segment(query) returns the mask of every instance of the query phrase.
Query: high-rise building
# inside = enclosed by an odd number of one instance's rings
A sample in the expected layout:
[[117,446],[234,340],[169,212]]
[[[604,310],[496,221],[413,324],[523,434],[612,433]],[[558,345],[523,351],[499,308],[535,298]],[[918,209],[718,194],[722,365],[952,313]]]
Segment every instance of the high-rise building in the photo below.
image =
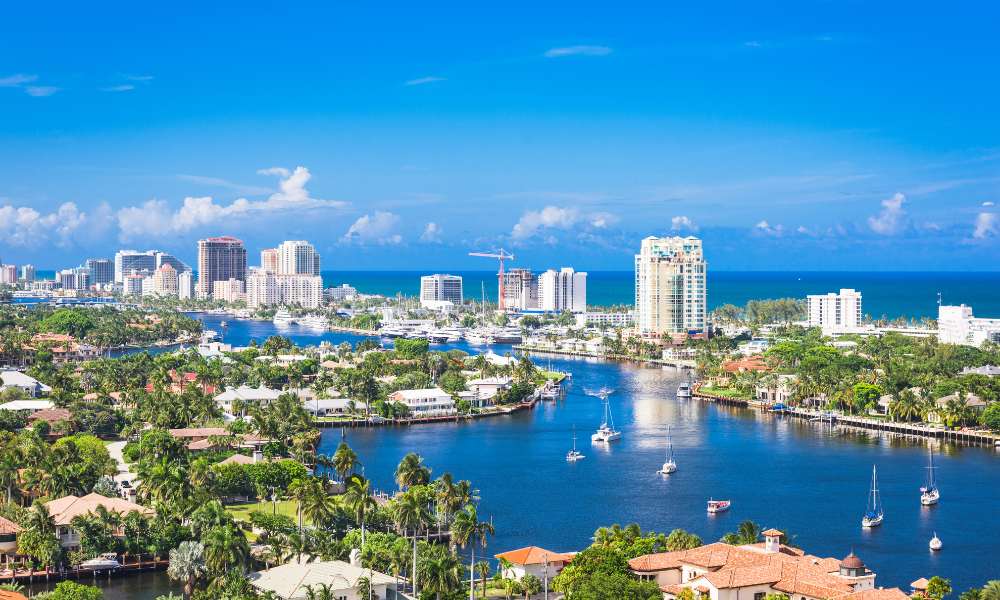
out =
[[307,275],[320,276],[320,256],[312,245],[306,241],[296,240],[283,242],[277,247],[278,259],[278,266],[277,273],[285,275]]
[[587,272],[575,272],[573,268],[562,268],[559,272],[551,269],[541,274],[538,279],[538,303],[541,310],[548,312],[559,312],[568,311],[574,313],[586,313],[586,288]]
[[26,264],[21,267],[21,279],[28,283],[35,281],[35,267],[30,264]]
[[432,308],[439,308],[449,303],[457,306],[463,303],[462,277],[448,274],[435,274],[421,277],[421,291],[420,298],[421,306]]
[[704,258],[701,240],[695,237],[651,237],[642,240],[640,253],[635,255],[635,292],[636,324],[639,334],[657,336],[665,334],[699,332],[706,328],[706,278],[707,264]]
[[125,276],[132,274],[146,275],[150,275],[157,269],[155,252],[151,250],[150,251],[140,252],[133,250],[120,250],[115,254],[114,279],[115,283],[123,283]]
[[278,274],[260,269],[253,269],[248,277],[246,285],[246,299],[248,307],[253,308],[261,306],[299,306],[303,308],[316,308],[320,306],[323,297],[322,278],[314,275],[288,275]]
[[143,287],[144,281],[149,278],[139,274],[129,274],[124,276],[122,283],[123,287],[122,291],[123,295],[136,297],[143,295]]
[[212,283],[212,298],[224,302],[235,302],[245,300],[245,284],[243,280],[232,278],[226,280],[217,280]]
[[0,265],[0,284],[9,285],[15,285],[18,281],[16,265],[10,264]]
[[963,304],[961,305],[940,305],[938,317],[938,341],[942,343],[966,345],[978,347],[987,341],[1000,343],[1000,318],[984,318],[974,317],[972,307]]
[[113,282],[115,279],[115,264],[111,259],[97,258],[90,258],[85,261],[85,267],[90,271],[91,279],[91,284],[96,285],[101,285]]
[[65,290],[88,290],[91,284],[90,279],[90,271],[83,267],[78,267],[71,269],[65,269],[60,271],[57,276],[60,286]]
[[268,248],[261,251],[261,269],[267,272],[273,273],[277,273],[279,269],[279,252],[277,248]]
[[861,325],[862,319],[862,294],[852,289],[842,289],[837,293],[820,294],[807,296],[807,303],[808,325],[812,327],[820,327],[826,335],[838,333],[844,333],[858,329]]
[[193,272],[189,270],[178,273],[178,297],[183,300],[195,298],[196,294],[195,287],[195,278]]
[[512,268],[504,272],[504,303],[507,310],[517,311],[534,310],[539,308],[539,282],[537,276],[528,269],[520,268]]
[[170,263],[165,263],[154,272],[152,277],[153,283],[153,294],[165,296],[177,297],[179,288],[178,279],[178,272]]
[[214,286],[216,282],[238,281],[242,284],[246,280],[247,262],[247,254],[246,249],[242,241],[229,235],[198,240],[198,277],[197,290],[198,296],[202,298],[214,296]]
[[159,251],[154,251],[155,263],[155,269],[158,269],[167,263],[178,273],[188,270],[190,270],[190,267],[177,258],[170,254]]

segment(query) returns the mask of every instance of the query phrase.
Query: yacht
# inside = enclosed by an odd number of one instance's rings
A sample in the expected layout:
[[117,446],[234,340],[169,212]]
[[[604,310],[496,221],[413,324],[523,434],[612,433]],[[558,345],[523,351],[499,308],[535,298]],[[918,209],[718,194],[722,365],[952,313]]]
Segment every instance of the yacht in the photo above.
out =
[[676,392],[676,396],[679,398],[691,398],[692,394],[692,390],[691,386],[689,382],[684,382],[679,385]]
[[666,460],[657,472],[663,475],[668,475],[675,472],[677,469],[677,465],[673,458],[672,449],[672,444],[670,436],[670,429],[668,424],[667,429],[667,449]]
[[584,458],[585,456],[580,452],[576,448],[576,430],[574,425],[573,432],[573,445],[572,449],[568,452],[566,456],[566,460],[570,462],[575,462]]
[[610,391],[602,390],[598,393],[604,404],[604,418],[602,423],[595,433],[591,435],[592,442],[608,443],[619,440],[622,436],[622,432],[615,429],[610,409],[608,398]]
[[731,506],[731,500],[718,500],[710,499],[707,503],[707,512],[711,514],[715,514],[723,512],[728,511]]
[[326,329],[328,326],[328,321],[325,316],[312,314],[314,315],[309,315],[299,320],[299,324],[305,327],[316,329]]
[[492,345],[496,343],[495,339],[488,330],[480,329],[466,332],[465,337],[468,342],[473,345]]
[[112,552],[104,553],[95,558],[84,561],[78,566],[82,570],[105,571],[119,569],[121,566],[117,559],[117,554]]
[[935,467],[933,461],[933,451],[929,446],[928,464],[927,468],[928,474],[926,485],[922,486],[920,489],[921,494],[920,499],[921,505],[925,506],[929,506],[937,504],[940,498],[940,493],[935,480]]
[[884,517],[884,513],[877,486],[877,477],[876,468],[873,464],[873,471],[871,487],[866,512],[862,519],[861,524],[863,528],[873,528],[881,525]]
[[932,551],[939,551],[942,549],[943,545],[942,541],[938,537],[934,531],[934,535],[929,543],[929,549]]
[[201,336],[201,342],[205,343],[218,340],[219,336],[218,332],[214,330],[203,330]]
[[558,398],[560,391],[560,385],[549,380],[543,387],[540,392],[540,398],[547,400],[553,400]]
[[296,323],[296,321],[290,312],[286,309],[279,309],[275,314],[272,321],[275,325],[288,325]]

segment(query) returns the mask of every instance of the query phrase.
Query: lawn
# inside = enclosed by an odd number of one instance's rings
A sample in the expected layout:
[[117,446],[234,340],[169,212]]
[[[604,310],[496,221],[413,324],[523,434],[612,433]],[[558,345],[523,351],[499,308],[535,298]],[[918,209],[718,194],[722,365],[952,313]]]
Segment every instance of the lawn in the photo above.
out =
[[724,388],[708,386],[703,386],[698,390],[701,392],[727,398],[740,399],[749,399],[750,396],[738,390],[730,388]]
[[273,504],[269,502],[237,504],[227,506],[226,510],[237,520],[249,521],[249,516],[251,512],[256,511],[264,512],[270,514],[276,510],[277,513],[289,516],[295,521],[297,518],[297,502],[290,500],[283,500]]

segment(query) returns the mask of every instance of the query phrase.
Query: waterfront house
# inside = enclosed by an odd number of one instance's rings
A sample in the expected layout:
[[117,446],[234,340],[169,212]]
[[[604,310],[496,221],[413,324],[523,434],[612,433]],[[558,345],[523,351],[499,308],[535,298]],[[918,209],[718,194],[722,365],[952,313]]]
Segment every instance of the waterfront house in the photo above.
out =
[[988,403],[976,394],[957,392],[944,396],[934,401],[936,409],[928,412],[927,417],[927,422],[939,424],[944,423],[943,410],[949,403],[964,400],[966,408],[977,414],[982,412],[987,407]]
[[491,399],[501,391],[510,388],[512,383],[512,378],[505,376],[470,379],[465,383],[469,391],[473,392],[480,401],[487,401]]
[[21,411],[26,411],[33,413],[42,410],[51,409],[54,405],[52,401],[46,400],[15,400],[0,404],[0,410]]
[[245,385],[241,385],[235,388],[228,388],[223,392],[215,396],[214,400],[221,410],[229,414],[233,414],[233,405],[242,403],[243,407],[243,412],[251,406],[261,407],[265,407],[280,396],[282,392],[265,387],[262,385],[256,388]]
[[45,395],[51,392],[51,388],[32,377],[22,372],[10,370],[5,370],[0,373],[0,391],[4,391],[8,389],[16,389],[22,391],[27,397],[36,398]]
[[770,346],[770,340],[763,338],[755,338],[739,344],[737,350],[740,354],[746,357],[763,354]]
[[411,417],[416,418],[434,417],[455,415],[457,412],[455,402],[451,394],[439,388],[428,388],[424,389],[399,390],[389,395],[389,401],[397,402],[407,407]]
[[[79,549],[80,537],[71,524],[74,517],[95,512],[100,505],[109,511],[124,516],[132,512],[137,512],[146,516],[151,516],[155,513],[152,509],[130,502],[121,498],[113,498],[94,493],[81,497],[70,495],[47,502],[45,506],[51,515],[56,526],[56,532],[62,546],[69,550]],[[119,537],[123,533],[118,531]]]
[[317,398],[312,400],[304,400],[303,405],[306,410],[317,417],[321,417],[336,416],[350,414],[353,407],[353,412],[365,412],[367,405],[363,402],[357,401],[347,398]]
[[387,598],[390,591],[395,598],[395,578],[380,572],[364,568],[356,561],[348,562],[341,561],[303,562],[294,561],[269,569],[249,574],[248,579],[252,586],[263,592],[270,592],[281,600],[304,600],[310,596],[310,585],[317,589],[323,585],[331,586],[332,597],[341,600],[368,600],[359,596],[357,586],[359,579],[367,578],[371,581],[373,597],[380,598]]
[[727,373],[732,374],[750,372],[756,372],[763,373],[771,370],[762,357],[758,355],[754,355],[735,360],[724,361],[721,366],[722,370]]
[[691,589],[697,598],[704,600],[761,600],[769,594],[783,594],[794,600],[907,600],[907,595],[897,588],[883,589],[874,587],[876,575],[853,552],[842,560],[807,555],[802,550],[779,543],[783,533],[773,528],[763,532],[765,542],[738,546],[717,542],[689,550],[644,555],[628,561],[633,573],[641,579],[657,582],[665,600],[673,600],[686,588]]
[[797,379],[796,375],[786,374],[781,374],[776,376],[776,383],[771,385],[759,384],[755,385],[754,395],[755,399],[768,405],[779,404],[789,404],[792,398],[794,391],[794,386]]
[[[169,383],[165,386],[167,390],[174,394],[181,394],[187,387],[192,385],[198,388],[205,394],[211,394],[215,393],[216,389],[214,385],[199,381],[197,373],[193,372],[187,372],[181,373],[173,369],[168,372]],[[154,391],[157,386],[152,382],[148,382],[144,389],[150,393]]]
[[510,566],[504,569],[502,574],[504,578],[520,579],[527,574],[534,575],[544,582],[547,578],[549,582],[562,571],[564,567],[572,561],[574,554],[557,552],[534,546],[530,546],[494,555],[498,560],[503,559],[510,563]]
[[[0,517],[0,554],[8,555],[12,555],[16,554],[17,547],[16,538],[21,529],[19,525],[3,517]],[[2,600],[2,596],[0,596],[0,600]]]
[[95,346],[88,344],[77,342],[73,336],[67,334],[51,333],[38,333],[31,338],[33,344],[47,347],[52,352],[54,364],[60,364],[73,361],[83,361],[96,359],[100,353],[99,349]]

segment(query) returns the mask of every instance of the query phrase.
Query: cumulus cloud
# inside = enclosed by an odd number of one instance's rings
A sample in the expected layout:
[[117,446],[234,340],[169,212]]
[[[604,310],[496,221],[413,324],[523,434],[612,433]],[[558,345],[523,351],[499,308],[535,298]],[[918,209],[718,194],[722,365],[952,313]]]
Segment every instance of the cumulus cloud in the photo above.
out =
[[433,76],[426,76],[423,77],[412,79],[405,82],[404,85],[409,86],[413,86],[429,84],[434,83],[441,82],[447,79],[443,77]]
[[443,230],[441,226],[433,222],[428,222],[425,227],[423,232],[420,237],[420,241],[427,243],[441,243],[442,239]]
[[573,45],[575,46],[558,47],[552,48],[543,53],[546,58],[555,58],[573,56],[605,56],[612,53],[612,48],[606,46],[594,45]]
[[567,229],[573,226],[580,220],[581,216],[577,209],[552,206],[547,206],[539,211],[526,211],[512,229],[511,236],[515,241],[521,241],[531,238],[543,229]]
[[906,199],[902,193],[897,193],[892,197],[881,202],[882,209],[879,214],[868,218],[868,224],[870,229],[874,232],[881,235],[893,235],[897,233],[902,229],[905,212],[903,205]]
[[688,216],[675,216],[671,218],[671,229],[674,231],[688,230],[694,232],[698,231],[698,227]]
[[998,235],[998,221],[996,213],[982,212],[977,215],[972,238],[981,240],[996,236]]
[[365,214],[357,219],[343,236],[342,241],[346,243],[389,245],[394,245],[402,242],[402,236],[394,232],[400,218],[391,212],[377,211],[373,214]]
[[116,214],[122,242],[145,235],[163,236],[186,232],[199,227],[212,225],[221,221],[251,215],[319,209],[343,208],[345,202],[312,198],[305,186],[312,176],[307,168],[299,166],[292,170],[281,167],[275,167],[259,170],[258,174],[280,177],[279,190],[271,194],[266,200],[252,201],[242,197],[229,204],[217,204],[211,196],[185,198],[181,207],[174,211],[164,200],[152,199],[140,206],[122,208]]
[[43,214],[31,207],[17,207],[6,205],[0,207],[0,239],[5,244],[15,246],[40,246],[50,242],[62,246],[70,244],[73,235],[87,220],[87,215],[79,210],[75,203],[67,202],[59,206],[55,212]]
[[772,226],[767,220],[760,220],[754,227],[754,233],[776,237],[781,237],[784,233],[784,227],[780,224]]
[[996,204],[992,201],[986,201],[982,202],[982,204],[983,207],[991,207],[995,205]]

